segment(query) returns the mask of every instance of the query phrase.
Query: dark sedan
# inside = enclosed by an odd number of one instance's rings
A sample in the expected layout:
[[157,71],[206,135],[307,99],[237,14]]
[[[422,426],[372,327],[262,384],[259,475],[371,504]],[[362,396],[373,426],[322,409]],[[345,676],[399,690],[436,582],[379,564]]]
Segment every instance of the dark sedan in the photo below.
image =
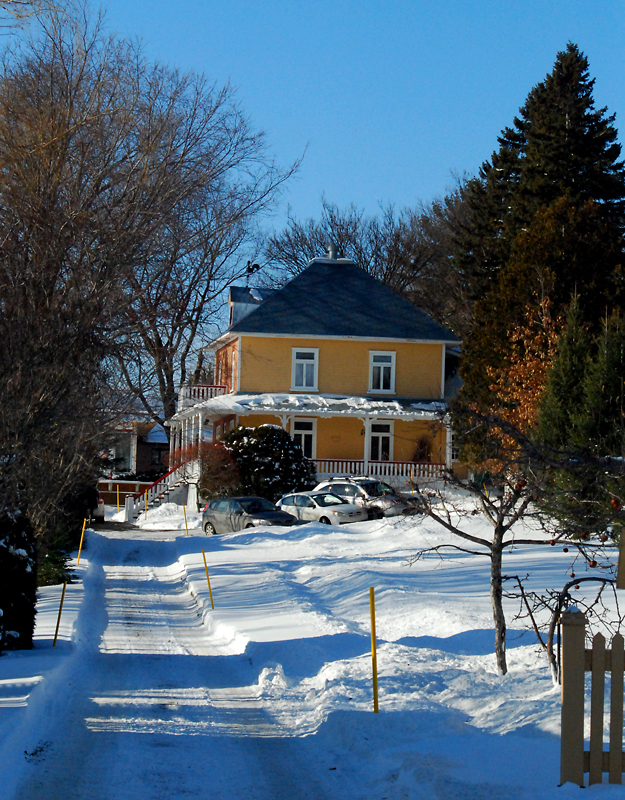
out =
[[207,535],[231,532],[259,526],[290,526],[298,522],[293,516],[281,510],[267,500],[257,497],[241,497],[237,498],[224,498],[211,500],[203,510],[202,528]]

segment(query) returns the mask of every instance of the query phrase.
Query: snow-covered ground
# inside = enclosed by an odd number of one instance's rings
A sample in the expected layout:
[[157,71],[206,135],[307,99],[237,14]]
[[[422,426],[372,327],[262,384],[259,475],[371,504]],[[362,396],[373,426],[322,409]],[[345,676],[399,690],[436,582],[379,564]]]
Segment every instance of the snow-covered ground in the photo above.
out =
[[[559,692],[553,687],[545,659],[532,635],[510,624],[507,677],[496,675],[488,585],[488,560],[459,555],[442,562],[435,554],[411,566],[407,562],[418,548],[447,541],[431,522],[413,519],[387,520],[332,527],[316,524],[209,537],[201,534],[199,515],[188,516],[189,536],[179,508],[163,507],[127,530],[118,525],[89,531],[74,584],[68,586],[57,648],[52,647],[61,586],[41,589],[34,650],[0,657],[0,796],[2,800],[207,798],[294,799],[504,798],[509,800],[577,797],[581,789],[569,784],[559,789]],[[537,546],[520,548],[505,557],[506,573],[530,574],[533,588],[563,586],[570,570],[570,558],[558,549]],[[372,713],[369,587],[375,586],[380,700],[380,714]],[[602,785],[585,791],[625,799],[624,788]],[[201,549],[206,553],[215,606],[212,611]],[[474,533],[482,523],[473,517]]]

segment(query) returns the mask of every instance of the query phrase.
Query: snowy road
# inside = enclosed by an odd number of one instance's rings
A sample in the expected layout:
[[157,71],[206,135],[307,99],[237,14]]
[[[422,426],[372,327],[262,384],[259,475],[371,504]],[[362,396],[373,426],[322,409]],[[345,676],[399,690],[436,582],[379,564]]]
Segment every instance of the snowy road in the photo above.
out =
[[76,672],[66,674],[66,712],[56,727],[41,732],[44,748],[39,758],[32,759],[30,774],[16,793],[18,800],[121,797],[158,798],[197,796],[198,786],[204,784],[206,796],[265,798],[324,797],[323,791],[315,783],[310,764],[303,763],[281,725],[272,717],[250,685],[259,679],[245,655],[221,655],[203,632],[200,610],[184,585],[181,574],[172,574],[168,542],[141,542],[91,534],[88,569],[85,581],[85,599],[78,621]]
[[[440,543],[441,532],[418,520],[368,522],[334,528],[318,524],[208,537],[193,529],[186,537],[183,520],[153,519],[140,528],[105,527],[89,534],[75,582],[68,587],[58,648],[51,647],[61,586],[41,589],[34,650],[0,657],[0,800],[155,800],[190,797],[230,800],[405,800],[562,800],[580,791],[571,785],[558,789],[559,700],[544,659],[531,636],[509,627],[509,673],[504,680],[496,674],[488,590],[488,561],[460,555],[442,563],[436,556],[409,567],[407,561],[416,547]],[[508,570],[533,572],[535,586],[560,584],[571,568],[565,555],[537,546],[506,555]],[[370,585],[376,586],[380,715],[372,714],[368,594]],[[201,550],[205,548],[216,604],[211,611]],[[623,787],[603,787],[614,797],[625,800]]]

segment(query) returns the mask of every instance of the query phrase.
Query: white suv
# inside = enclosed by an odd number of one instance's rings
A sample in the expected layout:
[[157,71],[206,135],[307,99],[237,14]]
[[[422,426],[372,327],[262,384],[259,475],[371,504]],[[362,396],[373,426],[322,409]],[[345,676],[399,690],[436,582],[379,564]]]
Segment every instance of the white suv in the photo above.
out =
[[369,512],[369,518],[378,518],[384,516],[396,516],[408,512],[410,507],[391,486],[374,478],[359,476],[330,478],[320,483],[315,487],[315,491],[323,490],[330,491],[348,502],[365,507]]

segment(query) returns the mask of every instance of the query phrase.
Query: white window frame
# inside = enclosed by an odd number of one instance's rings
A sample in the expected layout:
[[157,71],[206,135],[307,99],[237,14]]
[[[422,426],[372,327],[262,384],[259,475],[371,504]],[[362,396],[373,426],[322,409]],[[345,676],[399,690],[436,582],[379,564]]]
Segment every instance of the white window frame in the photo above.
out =
[[[387,351],[371,350],[369,353],[369,386],[368,393],[373,394],[395,394],[396,355],[396,351]],[[374,366],[381,366],[375,364],[375,356],[380,356],[391,357],[390,368],[390,389],[378,388],[373,387]],[[381,379],[380,384],[384,383]],[[388,364],[383,366],[389,366]]]
[[[312,423],[312,428],[310,432],[312,433],[312,446],[310,459],[312,460],[316,459],[317,435],[317,418],[299,416],[301,417],[291,417],[290,424],[291,438],[295,441],[295,422],[301,422]],[[303,453],[303,448],[301,448]]]
[[[292,364],[291,387],[291,391],[318,392],[319,348],[301,347],[292,347]],[[313,363],[314,377],[314,384],[312,387],[303,385],[297,385],[296,380],[296,370],[297,364],[302,364],[307,365]],[[313,354],[313,359],[298,360],[297,355],[299,353]]]
[[[392,462],[394,457],[394,421],[386,419],[371,419],[370,424],[371,425],[369,437],[369,461],[375,461],[372,457],[372,441],[374,437],[389,435],[389,462]],[[374,432],[373,429],[373,425],[388,425],[389,427],[388,433]],[[376,461],[373,463],[381,463],[383,462]]]

